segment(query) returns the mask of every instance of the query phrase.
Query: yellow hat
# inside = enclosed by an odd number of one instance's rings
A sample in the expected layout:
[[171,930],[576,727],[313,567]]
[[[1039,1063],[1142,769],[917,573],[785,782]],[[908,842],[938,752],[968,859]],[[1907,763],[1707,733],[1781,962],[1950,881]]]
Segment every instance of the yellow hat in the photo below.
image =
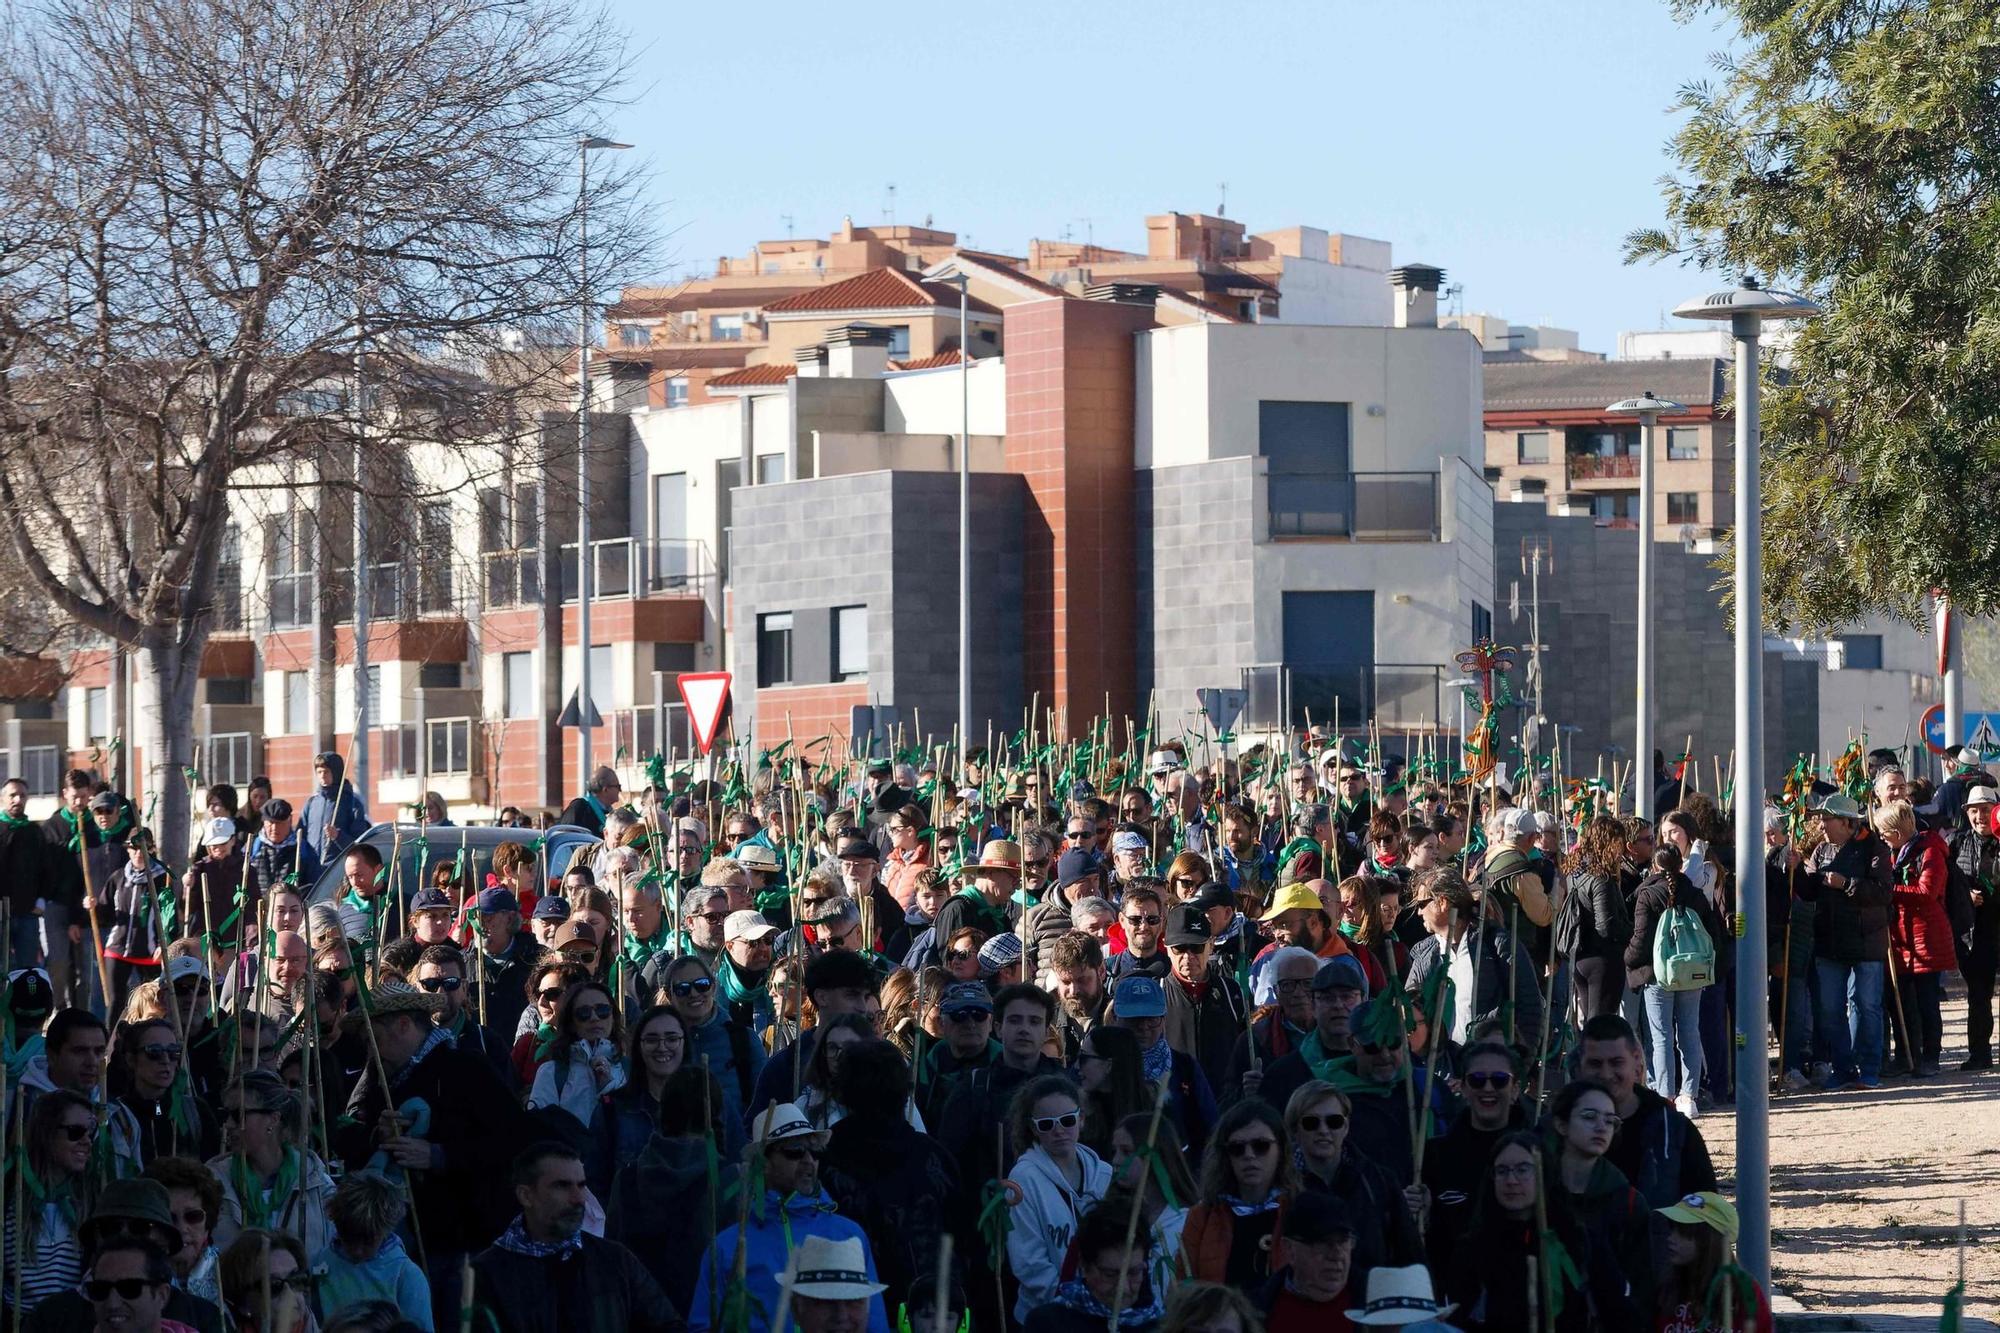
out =
[[1325,908],[1317,893],[1303,883],[1294,882],[1280,888],[1260,921],[1269,922],[1289,910],[1304,909],[1323,912]]
[[1738,1238],[1739,1221],[1736,1209],[1724,1195],[1710,1191],[1687,1194],[1678,1203],[1656,1210],[1671,1221],[1692,1225],[1706,1225],[1712,1227],[1733,1245]]

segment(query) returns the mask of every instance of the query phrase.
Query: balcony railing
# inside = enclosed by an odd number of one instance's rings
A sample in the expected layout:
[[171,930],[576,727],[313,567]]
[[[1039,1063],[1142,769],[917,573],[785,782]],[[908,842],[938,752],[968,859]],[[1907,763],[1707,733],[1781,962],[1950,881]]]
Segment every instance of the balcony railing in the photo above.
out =
[[[368,566],[369,616],[373,622],[405,623],[428,617],[464,617],[476,600],[447,560],[420,563],[384,562]],[[336,623],[352,619],[351,569],[336,569],[329,591],[330,616]]]
[[[702,597],[710,573],[704,544],[694,539],[615,538],[591,542],[592,600],[622,600],[637,597],[685,595]],[[576,543],[561,546],[559,556],[562,596],[565,603],[577,600]]]
[[1384,729],[1435,726],[1455,701],[1445,698],[1446,667],[1426,664],[1334,664],[1294,663],[1257,665],[1243,669],[1247,701],[1239,728],[1260,729],[1290,726],[1329,723],[1338,717],[1343,729],[1374,723]]
[[1640,473],[1641,457],[1636,454],[1601,455],[1597,454],[1573,454],[1568,459],[1570,479],[1576,480],[1637,478]]
[[1436,472],[1309,472],[1272,469],[1267,475],[1269,534],[1273,539],[1294,538],[1360,541],[1431,542],[1439,539],[1439,480]]

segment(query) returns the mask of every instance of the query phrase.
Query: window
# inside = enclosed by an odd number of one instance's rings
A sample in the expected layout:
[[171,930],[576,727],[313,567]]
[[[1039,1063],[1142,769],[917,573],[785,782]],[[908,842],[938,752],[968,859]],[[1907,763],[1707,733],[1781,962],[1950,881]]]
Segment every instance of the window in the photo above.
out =
[[758,454],[755,459],[756,471],[755,484],[762,485],[781,483],[786,480],[785,454],[780,453]]
[[423,689],[457,689],[461,687],[462,669],[460,662],[424,663],[419,665],[418,686]]
[[225,527],[219,558],[214,605],[215,616],[214,629],[221,631],[241,631],[244,627],[244,612],[242,591],[241,532],[236,523],[232,522]]
[[1637,492],[1613,492],[1596,494],[1591,497],[1591,511],[1598,526],[1613,526],[1618,527],[1637,526]]
[[1576,432],[1570,452],[1606,458],[1633,455],[1636,451],[1637,433],[1608,429],[1592,429]]
[[758,683],[760,688],[792,683],[792,639],[793,617],[790,612],[759,615],[757,623]]
[[1524,464],[1546,464],[1549,460],[1549,432],[1519,432],[1517,436],[1517,462]]
[[471,771],[471,720],[467,718],[432,719],[426,723],[429,741],[429,770],[434,775],[453,775],[466,774]]
[[867,606],[836,607],[833,612],[833,680],[846,681],[865,678],[868,670],[868,629]]
[[1666,495],[1667,505],[1667,521],[1672,524],[1695,524],[1699,522],[1699,494],[1691,492],[1671,492]]
[[537,715],[534,685],[533,654],[523,651],[503,654],[503,702],[504,716],[508,718],[529,718]]
[[527,481],[515,484],[512,518],[513,549],[528,549],[538,546],[540,541],[539,520],[535,485]]
[[285,695],[285,708],[284,729],[286,734],[305,734],[311,730],[311,679],[309,671],[288,671],[284,673]]
[[252,681],[248,678],[209,678],[206,682],[206,702],[211,705],[248,705],[252,703]]
[[1878,634],[1848,634],[1835,636],[1834,641],[1843,646],[1843,669],[1858,670],[1883,670],[1883,637]]
[[1671,461],[1694,460],[1699,457],[1699,446],[1700,430],[1696,427],[1668,427],[1666,458]]
[[[381,684],[382,678],[382,667],[378,664],[370,664],[366,669],[366,707],[367,715],[372,727],[379,729],[383,715]],[[358,697],[356,701],[358,712],[360,705],[360,701]]]
[[991,327],[979,329],[977,336],[980,342],[991,345],[998,345],[998,331]]
[[508,549],[509,537],[506,509],[506,493],[498,487],[485,487],[478,491],[479,549],[483,552],[493,552]]
[[106,740],[110,736],[108,697],[108,689],[104,687],[90,687],[85,690],[85,706],[87,738],[93,744]]
[[220,733],[208,738],[206,760],[202,767],[203,776],[211,783],[226,782],[243,790],[254,775],[251,759],[253,738],[250,733]]
[[650,330],[647,326],[638,324],[621,324],[619,328],[619,338],[622,346],[630,348],[646,347],[650,345]]
[[1493,632],[1493,619],[1491,610],[1475,601],[1471,605],[1471,625],[1473,642],[1491,641]]
[[57,793],[62,770],[57,746],[28,746],[21,749],[22,770],[20,775],[26,784],[30,795],[37,796],[53,795]]
[[666,380],[665,391],[665,405],[669,408],[684,407],[688,403],[689,386],[686,376],[676,376]]
[[741,341],[743,336],[743,316],[739,314],[718,314],[711,317],[710,324],[710,336],[712,341],[725,342]]
[[910,331],[907,325],[891,326],[888,354],[891,358],[901,359],[908,358],[910,354]]

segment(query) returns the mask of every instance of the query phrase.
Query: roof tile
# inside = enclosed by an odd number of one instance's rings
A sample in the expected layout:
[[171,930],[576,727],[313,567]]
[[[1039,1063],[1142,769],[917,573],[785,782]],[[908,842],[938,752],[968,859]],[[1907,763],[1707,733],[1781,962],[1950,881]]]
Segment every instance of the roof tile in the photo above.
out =
[[[925,283],[895,269],[881,268],[823,287],[795,294],[773,302],[765,307],[767,313],[830,312],[867,309],[957,307],[958,291],[941,283]],[[971,298],[971,308],[991,312],[994,308],[977,298]]]
[[796,363],[766,363],[745,367],[712,377],[707,382],[707,388],[714,389],[776,385],[781,384],[797,375]]

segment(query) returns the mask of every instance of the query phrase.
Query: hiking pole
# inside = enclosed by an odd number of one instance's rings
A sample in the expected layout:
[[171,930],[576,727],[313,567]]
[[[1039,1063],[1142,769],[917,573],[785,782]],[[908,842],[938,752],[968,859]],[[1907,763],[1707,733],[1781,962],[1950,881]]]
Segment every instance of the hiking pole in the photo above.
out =
[[98,921],[97,902],[92,883],[85,837],[79,820],[79,859],[84,885],[84,912],[89,922],[101,994],[108,1015],[115,1020],[116,1016],[110,1014],[111,991],[108,968],[104,954],[102,932]]
[[[1157,1132],[1164,1110],[1171,1081],[1171,1069],[1155,1088],[1155,1103],[1149,1125],[1143,1156],[1150,1158],[1155,1151]],[[1147,1183],[1146,1176],[1142,1173],[1129,1216],[1124,1246],[1124,1256],[1128,1262],[1135,1239]],[[1108,1333],[1119,1333],[1119,1321],[1125,1309],[1126,1275],[1121,1269],[1108,1322]],[[1146,1271],[1146,1265],[1142,1260],[1142,1272]]]

